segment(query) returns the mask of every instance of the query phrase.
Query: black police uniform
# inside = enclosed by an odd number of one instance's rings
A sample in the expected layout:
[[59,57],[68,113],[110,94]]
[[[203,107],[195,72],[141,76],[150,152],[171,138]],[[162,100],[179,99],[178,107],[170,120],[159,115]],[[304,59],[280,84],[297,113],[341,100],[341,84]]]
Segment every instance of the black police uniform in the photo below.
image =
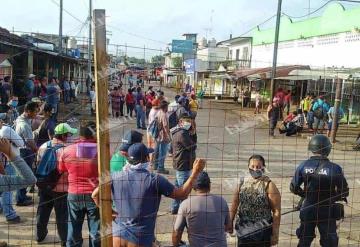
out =
[[[299,240],[298,246],[302,247],[309,246],[315,237],[315,227],[318,227],[320,234],[320,242],[321,246],[331,247],[338,246],[338,238],[336,230],[336,220],[334,217],[334,211],[333,206],[335,202],[345,199],[349,194],[349,190],[347,182],[343,174],[342,168],[338,165],[329,161],[325,156],[314,156],[299,165],[296,170],[295,174],[290,185],[291,192],[304,198],[305,199],[300,210],[300,216],[301,224],[296,233]],[[303,188],[300,187],[304,184]]]

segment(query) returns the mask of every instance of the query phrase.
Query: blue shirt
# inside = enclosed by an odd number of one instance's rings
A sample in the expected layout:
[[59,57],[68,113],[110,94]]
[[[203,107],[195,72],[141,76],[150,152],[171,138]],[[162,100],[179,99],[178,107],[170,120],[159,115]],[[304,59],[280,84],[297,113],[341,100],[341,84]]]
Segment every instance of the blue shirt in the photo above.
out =
[[137,93],[136,96],[136,104],[139,105],[140,105],[140,100],[142,100],[144,104],[144,97],[142,93]]
[[58,90],[55,84],[52,83],[47,86],[46,94],[47,92],[46,101],[47,103],[53,106],[58,104],[60,99],[59,98],[58,94]]
[[70,83],[68,81],[64,81],[64,90],[68,91],[68,90],[72,89],[70,87]]
[[[327,113],[329,116],[329,121],[332,122],[334,118],[335,111],[335,107],[331,107]],[[344,112],[341,106],[340,108],[339,106],[338,111],[338,117],[337,122],[339,122],[344,116]]]
[[154,232],[157,215],[162,195],[169,197],[174,190],[174,186],[165,178],[159,175],[152,173],[145,169],[139,168],[141,169],[131,169],[127,171],[115,172],[111,174],[112,182],[112,199],[118,215],[113,226],[113,235],[143,246],[151,246],[153,241],[155,240]]
[[318,99],[314,104],[312,110],[315,111],[318,107],[322,106],[323,107],[323,111],[326,113],[328,112],[330,108],[329,104],[325,102],[321,99]]

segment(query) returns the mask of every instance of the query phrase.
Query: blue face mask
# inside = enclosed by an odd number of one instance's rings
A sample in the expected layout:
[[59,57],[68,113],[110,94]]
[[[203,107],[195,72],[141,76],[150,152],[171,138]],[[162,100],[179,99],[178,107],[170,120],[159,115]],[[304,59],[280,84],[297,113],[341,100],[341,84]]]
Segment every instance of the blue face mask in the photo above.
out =
[[249,169],[249,172],[251,176],[255,179],[257,179],[263,176],[264,170],[255,170]]
[[15,108],[18,106],[18,101],[11,101],[11,106]]
[[191,127],[191,123],[187,122],[183,122],[183,124],[182,128],[186,130],[189,130]]

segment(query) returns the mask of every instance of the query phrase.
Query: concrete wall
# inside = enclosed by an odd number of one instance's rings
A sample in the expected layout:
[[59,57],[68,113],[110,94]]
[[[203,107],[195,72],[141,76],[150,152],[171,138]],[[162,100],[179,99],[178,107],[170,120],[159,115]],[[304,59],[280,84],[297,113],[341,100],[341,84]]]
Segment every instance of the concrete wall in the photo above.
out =
[[[349,32],[344,33],[320,36],[306,39],[300,39],[292,41],[279,42],[278,59],[278,65],[309,65],[315,67],[336,67],[355,68],[360,67],[359,56],[360,58],[360,33],[356,32]],[[252,68],[270,67],[272,63],[273,49],[273,44],[265,44],[263,45],[258,45],[253,47],[252,58]]]

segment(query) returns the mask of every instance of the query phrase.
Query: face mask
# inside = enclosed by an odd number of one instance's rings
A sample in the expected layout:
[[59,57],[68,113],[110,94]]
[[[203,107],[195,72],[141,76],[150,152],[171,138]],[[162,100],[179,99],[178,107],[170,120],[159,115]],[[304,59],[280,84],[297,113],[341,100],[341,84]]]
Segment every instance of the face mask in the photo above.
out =
[[191,123],[189,122],[183,122],[183,124],[182,128],[186,130],[189,130],[191,127]]
[[18,104],[18,101],[12,101],[11,104],[12,107],[16,108]]
[[255,170],[249,169],[249,172],[251,176],[255,179],[257,179],[263,176],[264,171],[262,170]]

